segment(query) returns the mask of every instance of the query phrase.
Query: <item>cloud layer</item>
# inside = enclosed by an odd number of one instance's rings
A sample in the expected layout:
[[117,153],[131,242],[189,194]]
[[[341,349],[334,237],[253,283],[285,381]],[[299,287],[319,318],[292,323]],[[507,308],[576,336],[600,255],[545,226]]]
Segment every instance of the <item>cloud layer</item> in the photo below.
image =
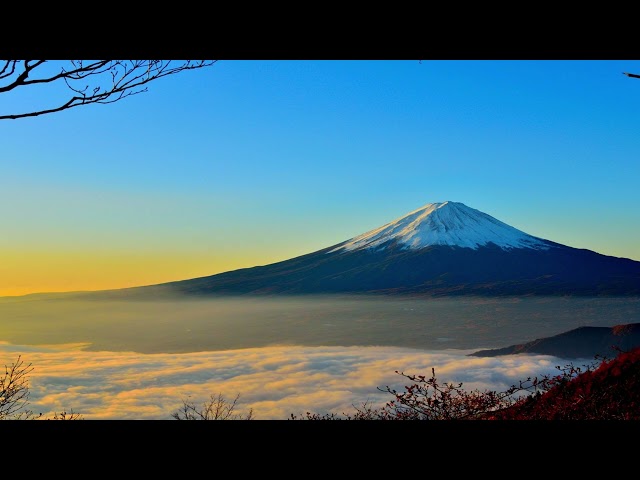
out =
[[201,404],[221,392],[228,401],[240,394],[236,411],[240,413],[253,409],[255,420],[285,420],[292,414],[300,416],[306,412],[323,413],[352,413],[355,407],[365,402],[380,406],[392,399],[391,395],[380,391],[377,387],[401,388],[409,382],[394,371],[428,375],[433,367],[440,381],[463,382],[466,389],[505,388],[530,376],[556,372],[556,366],[566,364],[564,360],[548,356],[514,356],[491,358],[467,357],[468,351],[454,350],[428,351],[390,347],[271,347],[175,354],[144,354],[129,352],[86,352],[82,344],[50,346],[25,346],[0,343],[0,352],[5,364],[12,364],[20,354],[24,363],[31,363],[34,368],[30,376],[30,408],[47,416],[63,411],[81,413],[85,419],[172,419],[171,414],[180,408],[184,400]]

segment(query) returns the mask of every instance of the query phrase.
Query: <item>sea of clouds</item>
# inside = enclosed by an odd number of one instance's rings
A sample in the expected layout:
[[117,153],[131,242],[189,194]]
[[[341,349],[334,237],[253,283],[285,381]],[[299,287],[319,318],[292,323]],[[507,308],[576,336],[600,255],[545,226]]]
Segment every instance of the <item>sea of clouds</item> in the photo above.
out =
[[545,355],[517,355],[488,358],[467,356],[472,351],[454,350],[428,351],[408,348],[365,346],[336,347],[278,346],[202,352],[146,354],[132,352],[88,351],[85,344],[25,346],[1,342],[0,356],[8,366],[19,359],[33,367],[29,377],[29,409],[48,417],[62,411],[79,413],[86,419],[172,420],[172,413],[178,411],[185,401],[200,405],[221,393],[230,402],[239,394],[236,412],[245,413],[252,409],[255,420],[287,420],[292,414],[299,416],[307,413],[354,413],[355,407],[366,403],[373,406],[382,406],[394,397],[378,389],[389,386],[400,390],[410,382],[395,371],[429,376],[433,367],[439,381],[462,382],[465,389],[505,389],[531,376],[558,373],[557,366],[567,365],[567,360]]

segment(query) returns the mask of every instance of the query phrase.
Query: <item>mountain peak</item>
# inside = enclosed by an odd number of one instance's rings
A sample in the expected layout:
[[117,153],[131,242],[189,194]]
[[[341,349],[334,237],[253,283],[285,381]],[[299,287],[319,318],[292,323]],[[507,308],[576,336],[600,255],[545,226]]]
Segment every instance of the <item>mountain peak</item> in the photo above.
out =
[[[173,293],[189,295],[284,295],[317,294],[423,295],[436,297],[468,295],[493,297],[507,295],[525,295],[640,296],[640,261],[607,256],[585,249],[579,249],[531,236],[488,215],[458,202],[447,201],[428,204],[376,229],[336,245],[275,263],[157,285],[122,290],[125,298],[146,298]],[[438,248],[424,248],[432,245],[442,245]]]
[[429,203],[399,218],[380,227],[348,240],[330,251],[370,249],[383,249],[392,244],[404,249],[418,249],[438,245],[476,249],[492,243],[505,250],[516,248],[549,249],[548,241],[530,235],[506,224],[485,213],[467,206],[460,202],[447,201],[438,203]]

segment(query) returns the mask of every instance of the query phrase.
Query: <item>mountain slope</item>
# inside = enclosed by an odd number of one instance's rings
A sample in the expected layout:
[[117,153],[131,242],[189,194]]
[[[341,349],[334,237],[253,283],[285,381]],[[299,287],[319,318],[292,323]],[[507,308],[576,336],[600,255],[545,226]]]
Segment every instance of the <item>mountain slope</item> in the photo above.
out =
[[525,343],[497,349],[481,350],[470,354],[470,356],[491,357],[524,353],[551,355],[563,358],[595,358],[596,355],[609,358],[615,357],[617,353],[616,348],[626,352],[640,346],[640,323],[615,325],[612,327],[581,327],[551,337],[541,338]]
[[[596,369],[592,367],[580,372],[569,366],[562,369],[562,374],[555,378],[547,378],[547,384],[541,394],[523,396],[513,406],[488,413],[484,418],[490,420],[526,420],[533,421],[528,426],[542,420],[571,421],[606,421],[617,420],[614,424],[620,425],[619,421],[623,420],[636,421],[640,419],[640,348],[635,348],[610,356],[607,360],[600,362]],[[590,428],[599,422],[588,422]],[[631,428],[636,428],[631,422]]]
[[640,261],[602,255],[592,251],[573,248],[527,234],[484,213],[457,202],[430,203],[383,226],[336,245],[311,253],[269,265],[237,270],[209,276],[134,289],[136,295],[143,291],[150,293],[159,288],[182,294],[201,295],[348,293],[446,295],[640,295]]

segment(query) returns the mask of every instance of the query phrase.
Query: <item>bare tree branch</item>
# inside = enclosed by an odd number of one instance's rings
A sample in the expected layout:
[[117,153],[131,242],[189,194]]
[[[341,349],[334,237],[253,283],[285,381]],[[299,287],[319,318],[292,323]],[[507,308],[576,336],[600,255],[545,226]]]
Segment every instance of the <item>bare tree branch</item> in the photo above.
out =
[[74,60],[62,61],[64,65],[57,69],[46,68],[53,62],[46,60],[4,60],[0,69],[0,93],[7,93],[22,87],[44,84],[60,84],[64,83],[71,96],[59,102],[57,106],[37,109],[22,113],[0,114],[0,120],[32,117],[61,111],[83,105],[113,103],[136,94],[147,92],[147,84],[154,80],[185,71],[204,68],[214,64],[217,60],[102,60],[94,61]]
[[16,60],[6,60],[4,65],[0,71],[0,79],[3,79],[10,76],[14,74],[16,65],[18,61]]
[[19,419],[34,418],[33,412],[27,409],[29,394],[28,376],[33,369],[31,364],[25,364],[19,355],[17,361],[9,366],[5,366],[5,372],[3,377],[0,377],[0,420],[11,419]]
[[32,363],[26,364],[19,355],[17,360],[9,366],[5,365],[5,375],[0,377],[0,420],[35,420],[39,419],[68,420],[82,420],[84,416],[72,410],[59,412],[55,412],[53,418],[45,418],[42,413],[35,414],[32,410],[28,408],[30,391],[28,376],[33,370]]
[[235,411],[240,394],[237,394],[235,398],[231,401],[226,400],[222,393],[218,393],[218,395],[211,395],[209,401],[203,403],[201,408],[191,401],[183,400],[183,404],[178,411],[171,414],[172,417],[177,420],[252,420],[254,417],[252,408],[246,414],[236,413]]

